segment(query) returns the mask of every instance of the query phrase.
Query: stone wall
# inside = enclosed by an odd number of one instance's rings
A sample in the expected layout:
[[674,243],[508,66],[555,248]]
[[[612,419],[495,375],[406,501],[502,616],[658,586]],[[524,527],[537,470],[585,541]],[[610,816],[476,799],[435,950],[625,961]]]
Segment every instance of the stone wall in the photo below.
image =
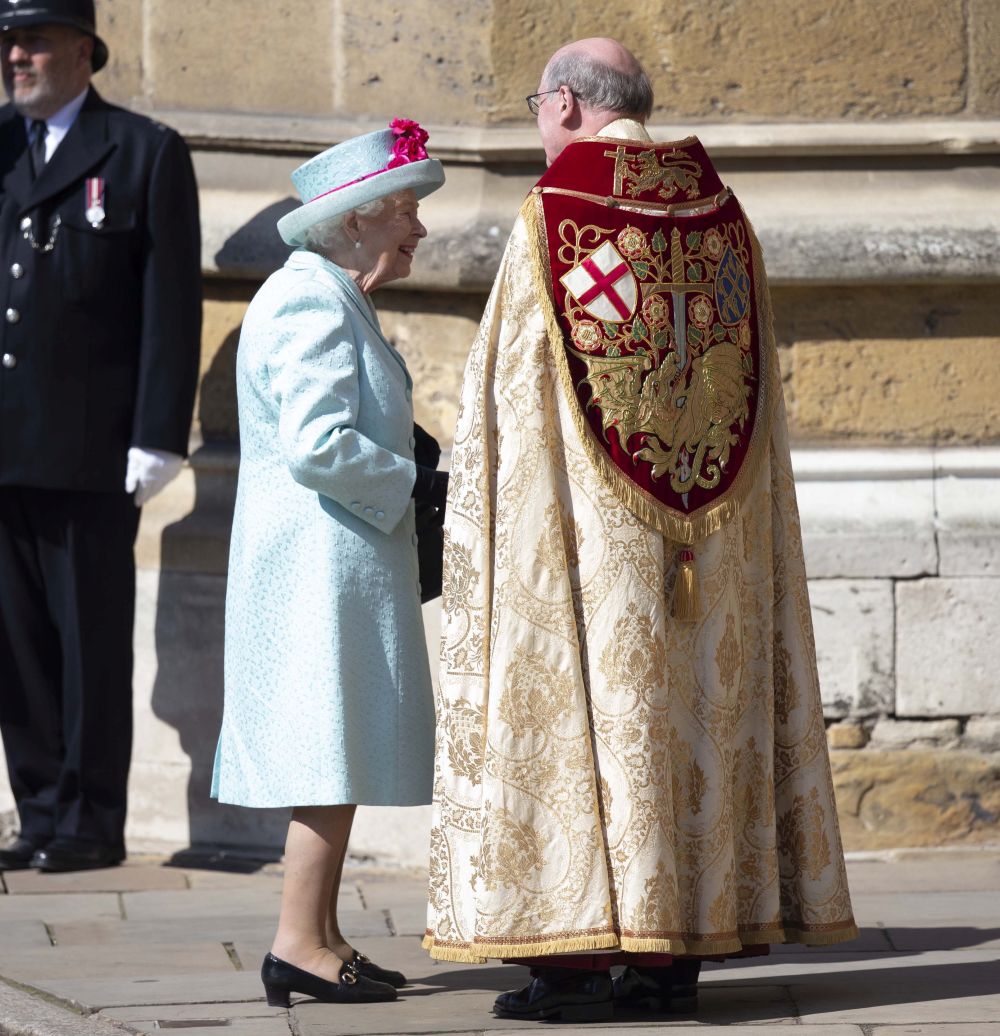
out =
[[[646,63],[658,95],[651,129],[660,140],[697,132],[742,200],[762,241],[773,287],[775,322],[794,449],[826,714],[845,836],[852,849],[1000,838],[1000,533],[1000,3],[990,0],[660,0],[615,15],[614,30]],[[206,797],[221,700],[222,603],[237,454],[233,367],[242,313],[261,280],[286,258],[273,223],[294,205],[288,175],[304,158],[347,136],[386,125],[395,114],[416,117],[431,130],[431,148],[446,164],[448,185],[421,206],[429,231],[408,281],[376,298],[383,324],[414,370],[418,418],[448,446],[464,360],[515,213],[544,164],[525,103],[552,48],[572,38],[607,32],[606,8],[592,1],[544,6],[524,0],[414,0],[410,3],[291,0],[98,0],[98,17],[113,59],[95,83],[106,95],[177,126],[192,146],[201,190],[207,317],[191,466],[144,514],[139,546],[136,697],[137,731],[129,833],[133,845],[208,842],[274,847],[282,839],[283,813],[219,808]],[[420,865],[426,858],[427,811],[361,812],[353,851]],[[427,608],[428,640],[436,654],[436,611]]]

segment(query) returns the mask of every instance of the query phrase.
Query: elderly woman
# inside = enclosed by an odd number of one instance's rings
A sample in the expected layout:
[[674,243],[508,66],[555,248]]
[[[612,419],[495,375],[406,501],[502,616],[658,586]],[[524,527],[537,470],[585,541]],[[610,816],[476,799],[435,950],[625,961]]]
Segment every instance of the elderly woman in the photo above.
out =
[[278,930],[261,972],[269,1005],[287,1006],[292,991],[331,1003],[393,1000],[405,977],[377,966],[349,945],[339,926],[336,901],[355,805],[416,805],[431,802],[434,722],[432,691],[420,606],[414,506],[444,506],[447,475],[415,463],[412,382],[405,361],[382,333],[369,296],[374,289],[409,274],[415,250],[427,233],[418,216],[418,199],[442,185],[441,163],[426,157],[426,132],[409,120],[395,120],[391,128],[349,140],[310,160],[292,175],[304,203],[277,224],[284,241],[301,247],[264,284],[246,311],[237,358],[241,459],[230,559],[225,641],[225,706],[212,790],[218,801],[254,807],[292,806],[285,852],[285,877]]

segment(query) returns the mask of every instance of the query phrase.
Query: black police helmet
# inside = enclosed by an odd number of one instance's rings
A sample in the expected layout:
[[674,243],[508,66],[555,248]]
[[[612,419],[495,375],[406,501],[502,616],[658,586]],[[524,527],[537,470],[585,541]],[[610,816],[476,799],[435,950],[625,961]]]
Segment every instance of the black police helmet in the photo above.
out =
[[94,0],[0,0],[0,33],[32,25],[47,24],[65,24],[76,28],[92,37],[95,42],[91,62],[94,73],[103,68],[108,59],[108,48],[96,32]]

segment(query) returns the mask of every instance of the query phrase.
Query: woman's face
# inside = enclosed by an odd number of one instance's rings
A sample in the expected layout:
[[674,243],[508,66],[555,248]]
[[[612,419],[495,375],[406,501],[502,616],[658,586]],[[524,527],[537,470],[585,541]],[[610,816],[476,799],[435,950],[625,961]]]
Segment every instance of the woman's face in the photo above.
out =
[[366,293],[390,281],[409,276],[414,252],[419,242],[428,233],[418,217],[418,203],[414,190],[406,190],[390,197],[379,216],[358,218],[361,245],[358,260],[362,268],[362,288]]

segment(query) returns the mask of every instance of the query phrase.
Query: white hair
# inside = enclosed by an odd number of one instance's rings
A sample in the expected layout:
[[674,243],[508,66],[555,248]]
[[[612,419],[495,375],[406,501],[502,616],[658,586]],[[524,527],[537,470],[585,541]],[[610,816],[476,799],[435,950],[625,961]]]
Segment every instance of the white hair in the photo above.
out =
[[355,208],[318,222],[309,227],[304,236],[304,247],[308,250],[327,256],[344,252],[353,247],[353,242],[345,232],[345,222],[352,213],[361,218],[375,218],[381,215],[388,204],[397,200],[399,192],[361,204]]
[[558,54],[552,59],[543,74],[543,86],[547,89],[556,89],[565,84],[575,97],[590,107],[644,120],[650,116],[653,106],[653,90],[647,75],[638,63],[631,73],[622,71],[591,55],[577,49]]

